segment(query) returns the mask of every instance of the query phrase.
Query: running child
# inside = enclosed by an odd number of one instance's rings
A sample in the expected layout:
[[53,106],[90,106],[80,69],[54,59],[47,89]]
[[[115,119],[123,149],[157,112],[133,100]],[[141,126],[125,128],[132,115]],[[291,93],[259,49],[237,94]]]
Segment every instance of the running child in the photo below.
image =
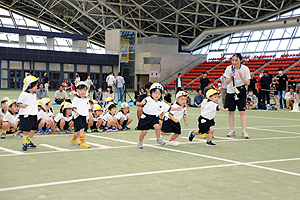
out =
[[52,110],[52,104],[50,99],[48,98],[44,98],[40,100],[39,101],[40,106],[40,110],[38,113],[38,130],[37,134],[51,134],[52,132],[50,129],[53,127],[54,123],[54,118],[53,120],[54,114]]
[[119,125],[121,125],[123,130],[130,130],[130,128],[128,128],[128,125],[132,122],[132,118],[129,118],[129,105],[125,102],[121,104],[121,110],[117,113],[116,117],[118,121]]
[[216,111],[221,110],[227,113],[228,109],[228,108],[225,109],[217,104],[217,103],[219,99],[219,94],[216,90],[212,89],[208,89],[212,87],[208,86],[204,89],[204,93],[206,94],[207,99],[204,99],[201,106],[201,114],[198,119],[198,124],[199,130],[194,132],[190,130],[188,137],[188,138],[191,143],[196,134],[197,135],[202,134],[209,133],[207,138],[206,146],[210,147],[214,147],[217,145],[213,143],[212,144],[212,139],[214,131],[214,127],[215,123],[214,118],[216,114]]
[[186,101],[188,95],[189,94],[183,91],[179,91],[176,95],[176,102],[170,107],[172,108],[176,108],[180,107],[184,108],[178,111],[170,111],[166,113],[164,119],[163,118],[162,130],[161,135],[170,135],[173,131],[174,133],[174,134],[170,139],[167,144],[167,145],[174,146],[178,146],[178,143],[174,140],[181,134],[181,130],[180,119],[183,118],[186,126],[188,125],[187,119],[186,118],[186,114],[187,110]]
[[[159,83],[153,83],[150,88],[150,96],[145,98],[140,102],[137,102],[136,105],[140,107],[143,107],[142,112],[143,110],[143,113],[138,123],[137,130],[142,130],[142,131],[139,137],[139,143],[138,141],[137,146],[139,149],[143,149],[143,140],[147,133],[147,130],[154,128],[155,130],[157,143],[164,146],[165,142],[160,138],[160,133],[159,116],[160,116],[162,112],[166,112],[170,109],[169,105],[162,101],[161,97],[163,89],[162,85]],[[179,107],[175,108],[171,108],[171,111],[178,111],[182,109],[182,107]]]
[[[9,100],[9,98],[7,97],[3,97],[1,101],[0,117],[0,126],[1,126],[3,122],[3,118],[7,111],[7,107],[6,104]],[[3,130],[2,133],[5,133],[5,130]]]
[[[87,123],[86,120],[89,114],[90,105],[89,103],[89,99],[85,97],[87,90],[87,85],[85,82],[81,81],[76,85],[77,94],[74,98],[72,103],[74,114],[73,112],[74,122],[74,129],[75,133],[73,138],[71,140],[71,145],[80,145],[80,148],[90,148],[90,144],[89,146],[85,141],[84,135],[84,131],[87,127]],[[80,138],[81,144],[75,140],[79,137]]]
[[104,130],[100,129],[100,126],[102,126],[104,121],[103,121],[102,117],[103,119],[103,110],[100,105],[96,104],[95,103],[92,116],[89,120],[88,123],[88,127],[87,132],[90,133],[94,131],[98,132],[102,132]]
[[118,131],[118,127],[120,131],[121,129],[122,131],[122,127],[118,124],[118,122],[116,118],[115,115],[117,111],[116,105],[115,104],[111,104],[108,108],[108,110],[106,114],[104,114],[103,118],[104,124],[103,122],[104,126],[105,124],[104,131]]
[[74,125],[72,119],[73,119],[72,112],[72,104],[68,102],[63,102],[61,106],[60,113],[57,114],[54,120],[57,125],[59,128],[60,135],[61,134],[68,134],[72,132],[71,130]]
[[37,117],[38,113],[38,105],[37,98],[35,93],[37,89],[38,80],[39,79],[31,75],[24,77],[23,84],[23,91],[20,95],[18,99],[17,104],[19,107],[19,114],[20,124],[19,131],[20,129],[23,133],[23,141],[22,150],[26,152],[28,148],[36,148],[36,146],[32,141],[33,136],[35,132],[38,128],[38,121]]
[[21,133],[19,133],[19,117],[18,112],[19,108],[17,106],[17,101],[15,98],[14,100],[10,100],[7,102],[8,112],[4,115],[3,119],[2,130],[6,131],[1,133],[1,139],[5,139],[6,138],[6,134],[13,134],[13,137],[22,137]]

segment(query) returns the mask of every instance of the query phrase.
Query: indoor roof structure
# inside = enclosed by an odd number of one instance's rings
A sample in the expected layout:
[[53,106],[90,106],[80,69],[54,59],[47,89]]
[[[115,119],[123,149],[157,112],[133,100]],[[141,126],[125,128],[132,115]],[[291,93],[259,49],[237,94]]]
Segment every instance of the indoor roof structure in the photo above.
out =
[[[197,36],[207,29],[254,23],[259,22],[266,21],[272,18],[300,7],[300,1],[296,0],[196,0],[0,0],[0,7],[4,8],[57,29],[62,32],[81,34],[87,35],[89,41],[105,47],[105,30],[116,29],[136,30],[139,37],[144,37],[153,36],[178,38],[181,46],[189,45]],[[227,35],[210,35],[194,49],[198,49],[206,45],[208,41],[214,41]],[[17,28],[22,28],[22,25],[16,25]]]

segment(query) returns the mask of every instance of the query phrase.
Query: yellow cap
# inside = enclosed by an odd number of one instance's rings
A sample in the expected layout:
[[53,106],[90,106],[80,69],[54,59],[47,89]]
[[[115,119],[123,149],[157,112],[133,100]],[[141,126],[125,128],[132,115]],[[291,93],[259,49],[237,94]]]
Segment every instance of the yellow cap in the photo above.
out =
[[215,94],[219,94],[218,93],[217,91],[213,89],[209,89],[206,93],[206,96],[207,98]]
[[31,83],[32,83],[38,80],[39,79],[34,76],[30,75],[31,76],[26,76],[23,81],[23,91],[25,91]]

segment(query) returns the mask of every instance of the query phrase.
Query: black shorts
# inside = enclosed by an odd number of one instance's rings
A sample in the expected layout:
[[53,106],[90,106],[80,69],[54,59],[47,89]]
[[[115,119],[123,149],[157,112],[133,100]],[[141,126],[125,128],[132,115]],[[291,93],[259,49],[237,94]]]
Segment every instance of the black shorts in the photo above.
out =
[[28,117],[24,117],[24,115],[21,115],[19,116],[20,120],[20,127],[19,129],[26,132],[30,132],[32,130],[38,130],[38,122],[37,115],[28,115]]
[[93,129],[97,129],[98,127],[97,126],[97,122],[99,121],[94,121],[91,127],[89,128]]
[[[69,125],[72,120],[68,121],[65,121],[65,123],[63,129],[65,130],[69,129]],[[60,119],[57,123],[58,127],[59,129],[60,127],[60,125],[61,121]]]
[[137,130],[148,130],[154,128],[153,126],[156,124],[159,124],[159,117],[157,117],[153,115],[146,115],[146,117],[144,118],[140,118],[139,122],[138,123]]
[[205,118],[201,116],[198,119],[198,128],[199,128],[198,132],[203,134],[208,132],[210,129],[210,127],[215,125],[214,119],[212,119],[210,120]]
[[226,93],[225,104],[224,108],[228,108],[229,111],[235,111],[237,105],[239,111],[245,111],[246,109],[246,90],[245,86],[240,86],[242,87],[238,87],[240,94],[237,95],[239,99],[237,100],[235,100],[235,94],[232,94]]
[[120,124],[120,120],[118,120],[118,122],[122,127],[126,126],[126,125],[128,121],[128,119],[124,120],[123,124]]
[[85,129],[86,131],[87,127],[86,116],[82,116],[80,115],[75,119],[74,120],[74,131],[77,132],[81,130],[81,129]]
[[173,132],[173,133],[177,134],[181,134],[181,126],[179,122],[177,123],[170,119],[169,119],[165,121],[163,121],[162,128],[162,132],[169,133]]

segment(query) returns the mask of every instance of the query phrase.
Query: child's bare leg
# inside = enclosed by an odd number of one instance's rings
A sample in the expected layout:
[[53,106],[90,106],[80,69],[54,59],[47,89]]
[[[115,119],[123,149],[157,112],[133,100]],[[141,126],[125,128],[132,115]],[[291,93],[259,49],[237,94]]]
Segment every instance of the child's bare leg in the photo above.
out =
[[132,118],[128,118],[128,120],[126,124],[127,127],[133,120],[132,119]]
[[[199,135],[200,133],[198,131],[193,132],[193,135]],[[202,134],[202,133],[201,133]]]
[[60,122],[59,126],[60,125],[59,129],[60,128],[61,131],[64,127],[65,125],[65,120],[63,119],[61,119]]
[[71,128],[75,125],[74,124],[71,120],[69,123],[69,129],[73,129]]
[[119,123],[121,126],[123,125],[124,121],[124,117],[121,117]]
[[210,130],[208,136],[207,141],[212,141],[212,139],[214,131],[214,127],[212,126],[211,125]]
[[89,128],[93,125],[94,121],[92,118],[88,120],[88,128]]
[[7,133],[5,132],[9,130],[9,123],[8,122],[4,122],[2,125],[2,133]]
[[168,135],[168,136],[172,134],[170,133],[162,132],[161,130],[160,134],[163,135]]
[[142,109],[142,107],[138,107],[137,110],[137,115],[139,121],[140,119],[140,118],[143,112]]
[[143,142],[143,140],[146,134],[147,134],[147,130],[143,130],[140,135],[139,138],[139,142]]
[[160,139],[160,129],[161,131],[160,126],[159,124],[155,124],[153,127],[154,127],[157,139]]
[[44,126],[46,122],[46,120],[44,119],[42,119],[39,124],[38,127],[40,129],[42,129]]
[[103,119],[101,119],[97,121],[96,126],[98,129],[101,125],[102,123],[101,120]]
[[35,130],[31,130],[28,135],[29,138],[32,139],[35,132]]
[[54,119],[53,121],[53,119],[49,119],[47,122],[47,127],[50,128],[53,126]]
[[[181,134],[175,134],[170,138],[173,140],[174,140]],[[170,132],[170,134],[171,134],[171,133]]]
[[107,127],[109,127],[113,125],[114,123],[114,119],[112,119],[107,122]]

